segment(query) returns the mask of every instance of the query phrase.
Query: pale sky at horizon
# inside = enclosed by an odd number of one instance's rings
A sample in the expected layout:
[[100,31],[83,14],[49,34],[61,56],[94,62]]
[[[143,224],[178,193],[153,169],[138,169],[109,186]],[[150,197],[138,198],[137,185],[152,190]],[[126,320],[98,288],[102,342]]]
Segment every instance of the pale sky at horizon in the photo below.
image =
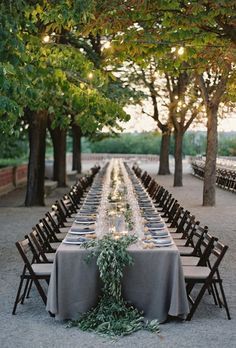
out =
[[[125,132],[134,132],[153,131],[157,129],[156,123],[151,117],[141,113],[140,108],[139,109],[135,106],[132,105],[126,108],[125,107],[126,112],[130,114],[132,116],[131,117],[130,121],[126,122],[122,122],[120,123],[124,129]],[[218,130],[228,132],[232,131],[236,131],[236,113],[231,113],[227,118],[221,119],[219,119],[218,126]],[[207,130],[205,129],[207,128],[202,125],[194,125],[189,128],[189,130]]]

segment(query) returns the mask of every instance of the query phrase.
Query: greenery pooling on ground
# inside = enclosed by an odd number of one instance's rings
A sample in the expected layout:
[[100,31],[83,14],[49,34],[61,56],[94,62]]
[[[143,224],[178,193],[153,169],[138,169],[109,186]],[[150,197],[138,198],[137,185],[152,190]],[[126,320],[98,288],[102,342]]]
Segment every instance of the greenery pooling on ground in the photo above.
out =
[[157,320],[149,321],[145,321],[143,315],[136,308],[124,301],[121,294],[121,281],[123,276],[123,272],[125,267],[133,265],[133,259],[126,249],[138,239],[134,236],[123,236],[118,239],[114,239],[112,235],[105,235],[102,239],[89,242],[82,246],[92,249],[87,259],[88,263],[91,258],[96,257],[101,279],[103,282],[102,295],[96,307],[84,314],[77,320],[70,321],[68,327],[77,327],[84,331],[89,331],[112,337],[123,336],[128,335],[139,330],[144,329],[158,333],[159,327]]

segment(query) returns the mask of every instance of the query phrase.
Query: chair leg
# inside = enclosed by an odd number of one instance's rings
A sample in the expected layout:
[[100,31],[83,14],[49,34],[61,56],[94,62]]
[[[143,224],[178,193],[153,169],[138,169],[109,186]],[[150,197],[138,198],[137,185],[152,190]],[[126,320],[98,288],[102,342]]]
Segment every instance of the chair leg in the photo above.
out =
[[218,295],[218,291],[215,286],[215,284],[211,284],[208,290],[208,291],[210,295],[212,294],[214,301],[215,305],[219,305],[218,304],[220,305],[219,297]]
[[21,302],[21,304],[23,304],[25,299],[28,287],[30,280],[31,279],[27,279],[26,282],[22,297]]
[[38,279],[33,279],[34,282],[41,297],[45,305],[46,305],[47,299],[47,297]]
[[201,289],[193,304],[187,317],[186,320],[189,321],[193,318],[192,317],[196,310],[206,290],[209,284],[204,284]]
[[29,298],[29,295],[32,287],[33,281],[31,278],[29,286],[27,293],[26,298]]
[[231,318],[227,302],[225,294],[222,283],[222,280],[220,280],[219,283],[219,285],[222,297],[224,307],[225,307],[226,312],[228,320],[231,320]]
[[19,286],[16,297],[13,308],[12,315],[15,315],[17,306],[19,302],[20,298],[21,290],[23,285],[24,279],[24,278],[22,275],[21,278]]

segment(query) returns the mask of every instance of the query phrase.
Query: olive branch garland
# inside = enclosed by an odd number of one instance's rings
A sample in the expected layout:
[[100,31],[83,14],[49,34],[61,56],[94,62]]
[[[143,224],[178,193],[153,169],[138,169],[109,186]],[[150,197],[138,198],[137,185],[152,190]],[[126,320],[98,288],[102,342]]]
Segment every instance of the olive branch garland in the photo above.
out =
[[84,314],[77,320],[69,321],[68,327],[77,327],[84,331],[94,332],[111,337],[123,336],[128,335],[141,329],[145,329],[157,333],[159,332],[159,326],[157,320],[145,321],[143,315],[135,308],[123,300],[121,292],[121,281],[123,277],[123,272],[125,267],[133,265],[133,259],[126,249],[138,239],[134,236],[123,236],[119,239],[114,239],[113,236],[108,234],[99,240],[93,240],[82,244],[87,249],[93,248],[85,260],[89,262],[93,257],[97,257],[97,263],[99,270],[101,279],[103,283],[102,291],[102,295],[96,307],[93,308]]
[[128,203],[126,205],[126,210],[124,214],[125,218],[125,220],[128,225],[129,230],[133,230],[132,229],[134,225],[132,217],[133,217],[132,211]]

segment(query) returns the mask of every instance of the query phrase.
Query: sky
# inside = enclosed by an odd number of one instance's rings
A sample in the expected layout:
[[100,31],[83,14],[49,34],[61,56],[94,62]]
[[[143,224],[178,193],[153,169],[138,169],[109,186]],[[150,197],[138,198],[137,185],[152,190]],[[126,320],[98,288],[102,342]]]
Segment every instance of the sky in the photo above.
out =
[[[153,131],[157,129],[156,124],[156,123],[151,117],[144,114],[143,113],[140,107],[132,105],[125,108],[125,111],[131,115],[131,117],[130,121],[122,123],[121,124],[124,129],[125,132],[134,132]],[[218,126],[218,130],[221,131],[228,132],[232,131],[236,131],[236,112],[229,114],[226,118],[222,119],[219,119]],[[206,126],[200,125],[194,125],[190,127],[190,130],[206,130]]]

